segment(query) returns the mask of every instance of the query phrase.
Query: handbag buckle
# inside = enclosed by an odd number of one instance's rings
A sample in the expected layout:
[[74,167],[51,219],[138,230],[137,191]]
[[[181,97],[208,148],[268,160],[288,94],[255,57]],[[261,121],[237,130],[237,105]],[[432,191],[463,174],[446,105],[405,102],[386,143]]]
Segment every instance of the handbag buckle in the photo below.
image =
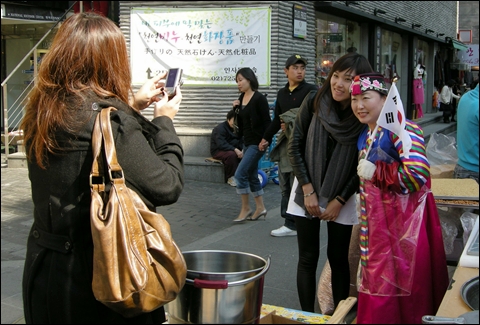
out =
[[[91,174],[90,173],[89,184],[90,182],[90,187],[93,187],[93,185],[100,185],[105,183],[105,178],[102,176],[95,176]],[[100,179],[101,177],[101,183],[100,181],[96,181],[96,179],[94,182],[94,178]]]
[[110,180],[117,179],[124,179],[124,174],[122,169],[118,170],[114,170],[114,172],[122,173],[120,177],[113,177],[112,170],[113,169],[110,169],[108,170],[109,174]]

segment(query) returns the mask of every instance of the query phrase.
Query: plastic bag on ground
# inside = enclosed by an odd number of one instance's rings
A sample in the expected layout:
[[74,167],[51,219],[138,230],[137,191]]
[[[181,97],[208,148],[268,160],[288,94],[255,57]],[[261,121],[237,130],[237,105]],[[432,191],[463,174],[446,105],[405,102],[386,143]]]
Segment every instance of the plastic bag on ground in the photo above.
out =
[[463,230],[464,230],[463,235],[463,242],[464,246],[465,246],[472,231],[475,224],[476,220],[479,216],[480,215],[470,212],[464,212],[461,216],[460,218]]
[[455,137],[444,135],[446,134],[431,133],[426,149],[426,153],[430,166],[431,178],[453,178],[453,171],[458,159]]
[[332,315],[334,311],[334,306],[332,289],[331,282],[331,270],[328,259],[327,259],[321,274],[317,290],[317,296],[320,308],[322,314],[327,315]]

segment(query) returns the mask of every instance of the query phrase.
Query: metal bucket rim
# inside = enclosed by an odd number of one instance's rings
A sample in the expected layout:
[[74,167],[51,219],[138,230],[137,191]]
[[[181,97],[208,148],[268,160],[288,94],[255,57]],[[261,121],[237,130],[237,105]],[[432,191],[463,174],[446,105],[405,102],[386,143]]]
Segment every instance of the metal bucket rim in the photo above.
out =
[[218,274],[216,275],[233,274],[240,274],[253,272],[257,272],[263,270],[267,261],[263,258],[257,255],[250,253],[236,251],[220,250],[190,250],[192,251],[188,251],[182,252],[183,255],[193,253],[233,253],[239,255],[244,255],[256,258],[264,263],[264,266],[254,269],[247,270],[243,271],[229,272],[212,272],[195,270],[189,269],[187,264],[187,272],[195,272],[208,275],[213,275]]
[[479,275],[468,280],[464,283],[462,284],[461,291],[461,295],[463,300],[473,311],[478,310],[476,306],[473,305],[474,301],[471,300],[473,299],[469,299],[470,296],[468,295],[470,290],[474,290],[476,285],[477,289],[479,285]]
[[[259,273],[249,278],[244,279],[231,282],[227,281],[227,285],[228,287],[241,286],[246,284],[252,282],[259,280],[261,278],[263,278],[270,267],[270,256],[266,259],[266,263],[262,271]],[[195,280],[196,279],[191,279],[187,277],[186,280],[186,284],[193,284]]]
[[225,275],[236,275],[236,274],[240,275],[254,272],[255,273],[260,271],[264,269],[264,266],[259,268],[244,271],[226,272],[216,272],[200,271],[187,269],[187,273],[190,272],[198,273],[204,275],[220,275],[218,276]]

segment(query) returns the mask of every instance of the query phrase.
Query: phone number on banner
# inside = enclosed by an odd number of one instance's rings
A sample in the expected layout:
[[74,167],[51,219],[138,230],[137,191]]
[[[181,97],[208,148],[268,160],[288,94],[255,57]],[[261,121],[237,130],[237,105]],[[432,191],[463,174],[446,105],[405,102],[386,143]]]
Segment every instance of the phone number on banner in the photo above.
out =
[[235,76],[212,76],[211,79],[213,81],[236,81],[236,80]]

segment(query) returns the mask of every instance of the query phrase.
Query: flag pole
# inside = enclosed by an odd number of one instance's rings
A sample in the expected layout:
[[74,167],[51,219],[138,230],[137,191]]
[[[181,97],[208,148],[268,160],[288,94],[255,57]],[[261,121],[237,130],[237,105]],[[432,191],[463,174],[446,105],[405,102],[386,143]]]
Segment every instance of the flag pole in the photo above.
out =
[[[373,145],[373,142],[377,134],[378,130],[378,125],[377,123],[373,131],[370,136],[370,144],[367,150],[365,157],[365,159],[367,159],[370,151]],[[392,81],[392,84],[397,82],[398,80],[397,76],[396,78],[395,76]],[[386,102],[385,102],[383,106],[384,106],[386,105]],[[390,88],[389,93],[391,89],[392,88]],[[383,108],[382,106],[382,110],[381,110],[382,112]]]

